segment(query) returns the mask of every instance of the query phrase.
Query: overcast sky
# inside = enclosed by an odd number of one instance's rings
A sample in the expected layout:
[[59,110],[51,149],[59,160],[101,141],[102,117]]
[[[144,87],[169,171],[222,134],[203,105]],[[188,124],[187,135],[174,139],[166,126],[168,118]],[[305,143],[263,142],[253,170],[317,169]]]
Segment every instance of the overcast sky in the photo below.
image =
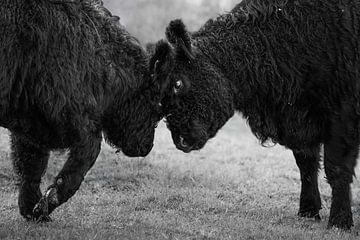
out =
[[[219,0],[220,5],[223,9],[224,10],[230,10],[232,7],[234,1],[230,0]],[[185,1],[191,4],[198,5],[199,5],[203,2],[207,0],[187,0]],[[240,0],[239,1],[240,3]]]
[[143,43],[152,42],[156,41],[164,37],[165,29],[170,21],[177,18],[181,18],[187,26],[188,30],[195,31],[210,18],[216,17],[221,14],[231,10],[240,0],[210,0],[185,0],[103,0],[106,6],[113,14],[118,16],[121,18],[120,22],[129,32]]

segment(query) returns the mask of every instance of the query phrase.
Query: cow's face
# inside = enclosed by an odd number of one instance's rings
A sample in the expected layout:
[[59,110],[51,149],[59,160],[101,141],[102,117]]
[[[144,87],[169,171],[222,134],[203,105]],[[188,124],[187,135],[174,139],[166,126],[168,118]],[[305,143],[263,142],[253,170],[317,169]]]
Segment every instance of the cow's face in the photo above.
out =
[[232,94],[229,84],[217,68],[213,66],[201,52],[191,47],[190,39],[185,27],[181,21],[177,20],[171,22],[167,30],[167,38],[170,43],[162,41],[158,43],[153,57],[158,61],[153,61],[155,79],[162,84],[164,95],[161,102],[167,125],[171,132],[173,141],[177,148],[185,152],[201,149],[210,138],[214,137],[217,132],[234,113]]
[[156,111],[153,110],[153,106],[146,101],[139,101],[140,104],[131,104],[127,110],[129,116],[123,125],[123,131],[124,131],[122,139],[121,149],[124,154],[130,157],[143,157],[149,154],[152,149],[154,140],[155,129],[160,118]]
[[153,146],[154,136],[157,125],[161,118],[159,108],[156,101],[153,100],[151,95],[155,94],[154,91],[147,90],[144,92],[140,92],[135,94],[122,103],[117,104],[113,104],[112,108],[107,111],[103,120],[105,137],[110,144],[121,151],[126,155],[130,157],[143,157],[149,154]]

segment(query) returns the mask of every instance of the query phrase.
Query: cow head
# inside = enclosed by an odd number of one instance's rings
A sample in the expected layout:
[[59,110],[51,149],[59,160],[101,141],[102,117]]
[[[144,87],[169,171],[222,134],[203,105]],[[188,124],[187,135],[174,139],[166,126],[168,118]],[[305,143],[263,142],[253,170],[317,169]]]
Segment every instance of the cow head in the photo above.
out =
[[160,86],[163,94],[161,102],[164,115],[166,119],[167,125],[171,132],[173,141],[177,148],[185,152],[201,149],[209,139],[215,136],[218,131],[234,113],[233,98],[232,90],[228,80],[224,76],[218,67],[214,65],[208,57],[203,54],[200,50],[193,46],[190,36],[181,20],[173,20],[169,25],[166,30],[167,41],[162,40],[157,43],[155,48],[150,66],[153,71],[153,76],[155,80]]

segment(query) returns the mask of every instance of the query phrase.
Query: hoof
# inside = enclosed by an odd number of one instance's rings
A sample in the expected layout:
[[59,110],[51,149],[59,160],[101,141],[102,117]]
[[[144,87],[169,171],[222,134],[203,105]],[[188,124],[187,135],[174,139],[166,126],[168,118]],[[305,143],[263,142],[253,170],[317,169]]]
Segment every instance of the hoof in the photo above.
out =
[[47,192],[34,207],[33,212],[34,220],[37,222],[51,222],[52,220],[49,215],[55,208],[58,204],[57,192],[56,188],[50,188]]
[[330,219],[327,227],[328,229],[337,228],[345,231],[349,231],[350,230],[352,226],[354,226],[352,218],[351,217],[349,218],[340,219],[342,218],[332,219]]
[[42,214],[36,215],[33,213],[32,214],[28,214],[23,216],[24,217],[26,221],[30,222],[41,223],[45,223],[50,222],[53,220],[49,217],[51,216],[40,215]]
[[299,211],[298,216],[304,218],[314,218],[315,221],[321,221],[321,216],[320,218],[319,210],[312,210],[308,211]]
[[43,215],[39,217],[36,221],[36,223],[45,223],[52,222],[52,220],[50,216],[47,216]]
[[42,223],[52,222],[52,220],[50,216],[41,215],[39,216],[31,215],[27,215],[26,217],[25,215],[25,219],[29,222]]

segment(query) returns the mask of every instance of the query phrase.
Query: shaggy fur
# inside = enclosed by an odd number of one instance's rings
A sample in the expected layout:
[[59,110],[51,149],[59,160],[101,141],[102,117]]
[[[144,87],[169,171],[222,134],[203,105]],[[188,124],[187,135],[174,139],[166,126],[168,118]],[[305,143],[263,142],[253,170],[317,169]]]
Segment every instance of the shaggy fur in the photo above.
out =
[[[236,110],[241,112],[248,122],[253,132],[263,144],[269,141],[283,145],[292,150],[301,173],[302,184],[299,216],[319,218],[321,203],[317,182],[320,146],[324,143],[324,159],[326,176],[333,192],[329,225],[347,229],[353,225],[349,193],[359,148],[359,115],[360,111],[359,92],[359,73],[360,67],[359,54],[360,2],[348,0],[341,1],[329,0],[300,0],[296,1],[276,0],[245,0],[236,6],[232,11],[206,23],[199,31],[189,34],[181,20],[173,20],[166,29],[167,42],[158,42],[156,55],[170,56],[172,62],[168,68],[162,71],[170,74],[161,77],[167,81],[167,92],[162,102],[174,142],[178,148],[186,152],[202,148],[208,139],[214,136]],[[163,45],[172,46],[167,49]]]
[[[0,7],[0,125],[11,131],[11,143],[14,168],[20,177],[19,207],[21,215],[28,219],[38,219],[49,220],[47,215],[58,206],[66,201],[76,192],[88,170],[92,167],[100,151],[103,132],[107,141],[112,145],[130,156],[146,156],[153,146],[154,130],[160,118],[158,106],[159,86],[153,83],[146,53],[137,40],[128,34],[118,21],[118,17],[112,16],[110,12],[102,6],[102,1],[98,0],[67,1],[33,0],[3,0]],[[46,168],[50,151],[56,149],[70,149],[69,158],[43,199],[39,187],[41,177]]]

